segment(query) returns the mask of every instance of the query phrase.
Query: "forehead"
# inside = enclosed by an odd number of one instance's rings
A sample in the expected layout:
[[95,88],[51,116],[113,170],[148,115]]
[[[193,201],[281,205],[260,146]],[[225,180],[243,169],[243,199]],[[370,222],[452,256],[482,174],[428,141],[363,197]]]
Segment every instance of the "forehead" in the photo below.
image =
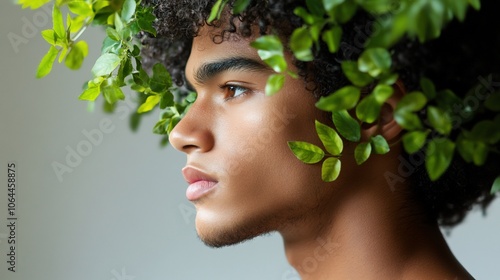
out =
[[225,36],[224,40],[221,40],[221,31],[220,29],[208,26],[205,26],[200,29],[198,36],[194,37],[192,46],[189,58],[186,64],[186,77],[190,80],[195,72],[202,64],[236,56],[257,60],[261,60],[255,49],[250,46],[250,43],[255,39],[254,37],[244,38],[236,34],[228,32]]

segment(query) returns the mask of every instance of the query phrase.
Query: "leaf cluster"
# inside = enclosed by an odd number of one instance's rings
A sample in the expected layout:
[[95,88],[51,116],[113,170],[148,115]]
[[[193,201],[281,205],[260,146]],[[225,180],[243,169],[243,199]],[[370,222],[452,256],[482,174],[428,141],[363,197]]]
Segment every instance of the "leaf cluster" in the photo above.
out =
[[[325,149],[303,141],[290,141],[288,145],[297,158],[307,164],[315,164],[322,161],[322,178],[326,181],[333,181],[338,178],[341,167],[341,158],[345,140],[357,143],[354,154],[357,163],[362,164],[373,154],[386,154],[389,150],[389,145],[382,135],[377,135],[361,143],[361,124],[374,124],[380,120],[381,108],[393,94],[398,75],[393,68],[392,47],[403,38],[407,37],[423,42],[439,37],[445,25],[452,20],[464,21],[468,9],[481,9],[481,0],[305,0],[306,5],[295,9],[294,13],[302,19],[303,25],[294,30],[286,43],[272,33],[258,37],[251,45],[256,49],[261,59],[275,71],[268,79],[265,90],[267,95],[275,94],[282,89],[286,75],[297,78],[297,74],[290,71],[285,55],[286,50],[290,50],[296,60],[307,62],[312,60],[320,48],[326,46],[331,53],[338,53],[343,35],[343,28],[360,10],[377,18],[376,30],[369,36],[359,59],[341,62],[342,72],[351,83],[319,99],[316,105],[319,109],[331,112],[333,127],[316,121],[316,131]],[[93,78],[89,81],[79,99],[93,102],[101,93],[105,100],[105,109],[112,111],[117,101],[126,98],[121,87],[128,86],[139,93],[138,108],[134,118],[159,106],[162,111],[153,132],[165,135],[164,143],[168,142],[168,134],[186,112],[196,97],[194,93],[181,97],[180,91],[173,86],[170,75],[162,64],[153,66],[151,76],[143,68],[141,62],[141,47],[136,38],[139,33],[147,32],[155,36],[153,8],[142,6],[138,0],[17,0],[25,8],[36,9],[48,3],[53,2],[53,28],[42,31],[42,36],[51,46],[38,67],[37,78],[49,74],[56,59],[71,69],[79,69],[88,53],[88,43],[78,39],[89,25],[101,25],[107,30],[99,57],[92,68]],[[437,180],[447,169],[454,156],[460,156],[466,161],[476,165],[484,165],[489,153],[499,153],[500,129],[500,92],[492,93],[479,108],[473,110],[451,90],[443,89],[438,91],[430,79],[422,78],[419,90],[406,94],[397,104],[394,114],[395,121],[405,130],[402,140],[404,149],[409,153],[425,152],[427,172],[432,180]],[[216,0],[207,22],[219,19],[230,0]],[[471,119],[463,120],[462,115],[481,114],[485,112],[495,117],[468,124],[471,129],[464,129],[460,124]],[[244,13],[251,0],[235,0],[231,7],[233,15]],[[492,192],[500,190],[500,176],[492,186]],[[67,10],[65,22],[63,12]]]

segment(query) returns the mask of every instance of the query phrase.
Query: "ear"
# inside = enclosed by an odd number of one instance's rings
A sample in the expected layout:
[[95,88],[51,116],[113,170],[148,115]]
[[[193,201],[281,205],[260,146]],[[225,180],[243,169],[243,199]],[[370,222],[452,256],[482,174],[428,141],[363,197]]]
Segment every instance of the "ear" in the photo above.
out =
[[378,121],[371,124],[363,124],[361,128],[361,135],[362,139],[367,140],[372,136],[381,135],[389,142],[393,141],[399,137],[397,136],[401,133],[402,129],[397,123],[394,119],[393,113],[395,109],[397,104],[406,93],[406,90],[402,81],[398,79],[398,80],[393,86],[394,91],[392,95],[382,106],[380,114]]

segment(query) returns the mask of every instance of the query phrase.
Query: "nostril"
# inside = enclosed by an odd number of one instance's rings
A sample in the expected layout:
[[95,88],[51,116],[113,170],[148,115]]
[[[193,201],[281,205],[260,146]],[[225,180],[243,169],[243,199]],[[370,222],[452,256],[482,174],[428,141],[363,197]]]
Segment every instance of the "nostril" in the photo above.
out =
[[185,145],[182,147],[182,151],[186,152],[190,152],[188,151],[199,149],[199,147],[195,145],[191,144],[187,144],[189,145]]
[[172,146],[176,149],[182,152],[186,153],[190,153],[195,151],[204,152],[211,150],[214,144],[214,138],[210,129],[204,128],[203,129],[197,128],[191,123],[182,123],[182,120],[172,131],[169,136],[169,140]]

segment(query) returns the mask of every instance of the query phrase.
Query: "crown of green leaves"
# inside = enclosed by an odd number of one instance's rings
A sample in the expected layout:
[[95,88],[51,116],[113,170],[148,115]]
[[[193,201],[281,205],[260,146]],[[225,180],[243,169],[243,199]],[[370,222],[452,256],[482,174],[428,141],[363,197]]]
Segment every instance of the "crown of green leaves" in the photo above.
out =
[[[362,53],[357,61],[343,61],[341,65],[342,71],[351,83],[325,97],[320,98],[316,104],[319,109],[331,112],[335,129],[316,121],[316,131],[323,144],[324,149],[313,144],[299,141],[291,141],[287,144],[298,159],[308,164],[322,163],[322,180],[333,181],[338,177],[341,167],[341,157],[345,140],[357,143],[354,156],[357,163],[362,164],[373,154],[386,154],[390,149],[385,137],[379,135],[372,137],[366,142],[361,142],[361,123],[375,123],[379,118],[382,105],[393,93],[393,84],[398,80],[398,74],[392,71],[390,48],[406,36],[422,42],[439,37],[445,25],[455,19],[463,21],[469,8],[480,10],[480,0],[384,0],[377,1],[363,0],[305,0],[306,6],[298,8],[293,12],[303,20],[304,25],[294,30],[289,41],[289,47],[297,60],[312,61],[314,48],[318,48],[322,40],[333,54],[339,50],[344,25],[361,9],[372,15],[384,15],[376,32],[370,35]],[[88,44],[78,38],[91,25],[100,25],[106,28],[106,36],[102,44],[101,55],[96,61],[92,69],[93,78],[86,85],[79,98],[93,103],[100,94],[105,98],[105,110],[112,110],[117,101],[126,98],[121,87],[128,86],[139,94],[137,112],[134,116],[159,107],[161,111],[160,119],[152,131],[164,135],[163,143],[168,143],[168,134],[180,120],[196,97],[194,93],[181,97],[180,90],[173,85],[169,73],[162,64],[153,65],[151,76],[143,69],[141,62],[141,45],[137,38],[139,33],[147,32],[155,36],[153,7],[142,5],[140,0],[17,0],[25,8],[37,9],[49,2],[53,4],[53,28],[42,31],[42,36],[51,46],[40,62],[36,76],[40,78],[49,74],[56,59],[71,69],[79,69],[88,53]],[[456,152],[467,162],[480,166],[484,165],[489,153],[499,153],[500,133],[500,92],[491,93],[481,105],[480,110],[490,110],[496,117],[476,121],[469,130],[453,126],[452,119],[461,113],[452,110],[454,105],[465,102],[449,89],[437,90],[430,79],[422,78],[420,84],[421,90],[408,93],[398,103],[394,112],[395,121],[405,130],[402,140],[404,149],[410,154],[425,150],[425,164],[430,180],[437,180],[447,170]],[[284,46],[277,36],[271,34],[258,37],[251,45],[256,48],[261,59],[276,72],[268,78],[265,93],[272,96],[283,87],[285,75],[298,76],[289,69],[284,57]],[[228,4],[229,0],[216,0],[207,22],[218,19]],[[234,14],[242,13],[252,0],[236,0],[231,7]],[[491,194],[500,190],[500,175],[493,183]],[[369,84],[372,91],[365,95],[360,94]],[[456,137],[451,137],[452,130],[460,130]],[[354,111],[355,119],[348,111]],[[465,111],[472,109],[463,105]],[[417,114],[425,109],[426,114]]]

